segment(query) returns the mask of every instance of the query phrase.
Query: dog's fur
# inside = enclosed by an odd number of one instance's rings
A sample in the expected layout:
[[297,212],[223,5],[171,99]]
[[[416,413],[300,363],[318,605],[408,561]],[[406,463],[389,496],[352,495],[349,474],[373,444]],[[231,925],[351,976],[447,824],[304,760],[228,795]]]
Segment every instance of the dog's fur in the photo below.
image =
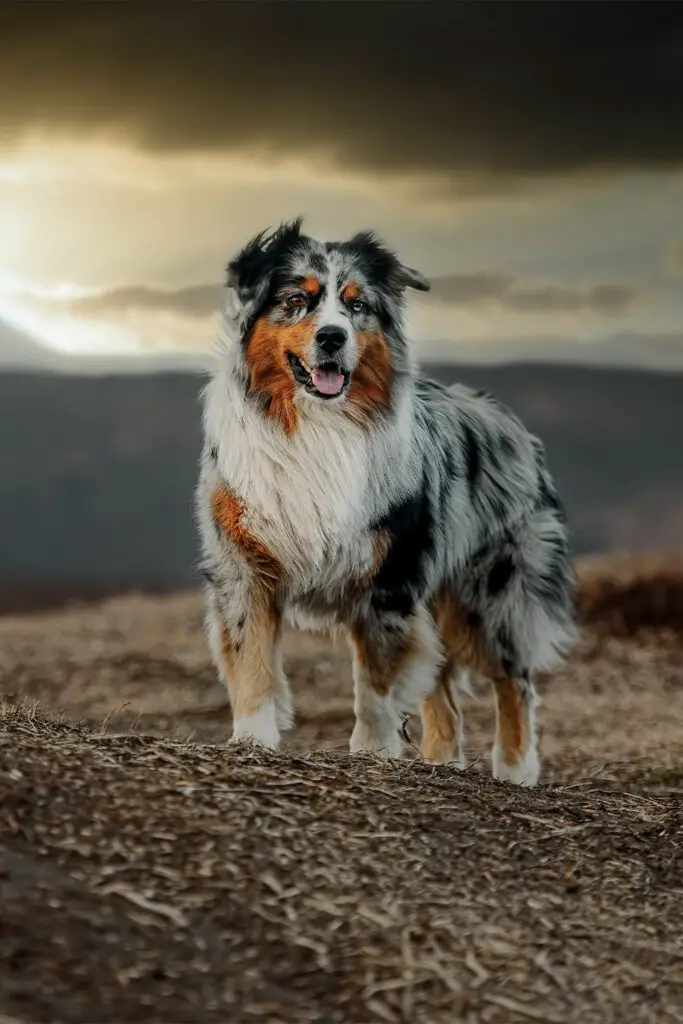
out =
[[[346,241],[322,243],[302,234],[299,220],[254,238],[228,265],[228,296],[220,359],[205,393],[205,439],[197,497],[211,651],[234,708],[234,739],[251,739],[274,749],[292,721],[291,701],[279,651],[283,622],[324,629],[343,627],[352,641],[356,720],[349,749],[400,756],[402,714],[422,714],[424,758],[437,763],[462,762],[460,714],[454,685],[468,669],[493,681],[497,700],[497,732],[492,754],[495,777],[530,786],[538,779],[534,674],[554,667],[575,638],[571,569],[564,515],[545,462],[543,446],[494,397],[458,385],[448,388],[420,376],[413,367],[402,324],[405,289],[430,287],[420,273],[406,267],[369,232]],[[335,352],[324,351],[325,328],[338,328]]]

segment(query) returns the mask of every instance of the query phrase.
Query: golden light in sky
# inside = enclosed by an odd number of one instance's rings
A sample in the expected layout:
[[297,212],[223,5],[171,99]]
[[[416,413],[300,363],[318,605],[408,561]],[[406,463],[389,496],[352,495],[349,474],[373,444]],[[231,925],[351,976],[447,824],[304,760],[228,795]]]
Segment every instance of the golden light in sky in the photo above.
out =
[[[432,356],[450,359],[455,340],[483,346],[511,339],[512,350],[527,338],[588,340],[607,331],[674,332],[680,303],[666,294],[666,282],[672,283],[678,240],[671,238],[671,213],[680,199],[680,174],[661,175],[662,187],[647,190],[658,202],[643,203],[641,178],[540,184],[504,195],[445,196],[439,180],[401,175],[380,180],[376,174],[342,170],[324,155],[265,160],[259,151],[232,153],[217,151],[152,154],[104,137],[81,141],[33,136],[14,150],[4,149],[0,164],[0,318],[63,353],[133,353],[143,351],[209,351],[216,337],[223,269],[231,252],[259,229],[302,212],[309,230],[324,237],[341,237],[371,225],[432,277],[459,277],[460,289],[450,300],[437,290],[410,305],[411,336]],[[622,313],[609,316],[570,298],[587,292],[596,279],[614,279],[625,256],[629,268],[623,287],[635,293]],[[648,233],[655,242],[662,267],[662,298],[655,304],[634,276],[634,261]],[[526,303],[507,294],[461,294],[467,278],[518,278]],[[216,306],[189,311],[173,299],[186,288],[216,286]],[[169,303],[123,303],[137,289],[169,294]],[[74,299],[103,296],[102,309],[92,302],[87,313],[74,313]],[[560,290],[560,305],[539,305],[539,291]],[[640,200],[628,208],[629,191]]]

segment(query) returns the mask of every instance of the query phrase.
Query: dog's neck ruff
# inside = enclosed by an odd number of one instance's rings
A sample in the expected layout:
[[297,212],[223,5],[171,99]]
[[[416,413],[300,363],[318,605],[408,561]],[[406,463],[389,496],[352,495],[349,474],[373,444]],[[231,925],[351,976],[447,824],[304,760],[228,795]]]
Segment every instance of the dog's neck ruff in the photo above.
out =
[[326,403],[306,402],[296,431],[289,436],[278,421],[265,415],[262,406],[252,398],[237,354],[227,351],[221,359],[206,389],[204,416],[206,437],[215,445],[217,472],[244,504],[250,528],[301,583],[321,573],[343,551],[353,552],[354,539],[366,532],[369,519],[384,508],[393,493],[409,475],[412,447],[413,415],[412,379],[408,377],[399,381],[388,416],[371,425],[359,424],[345,415],[343,404],[333,407]]

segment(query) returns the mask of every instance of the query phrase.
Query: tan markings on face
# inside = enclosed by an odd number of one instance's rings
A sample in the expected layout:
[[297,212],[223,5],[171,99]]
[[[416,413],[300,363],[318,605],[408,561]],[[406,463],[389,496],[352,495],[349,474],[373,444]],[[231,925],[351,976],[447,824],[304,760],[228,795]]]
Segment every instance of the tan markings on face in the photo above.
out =
[[342,291],[342,298],[345,303],[349,303],[359,298],[361,293],[360,288],[356,282],[352,281],[346,285]]
[[319,293],[321,289],[321,282],[314,276],[308,276],[301,281],[301,288],[311,296],[313,296]]
[[481,627],[451,594],[442,594],[433,602],[432,609],[437,627],[447,652],[454,666],[469,668],[492,681],[495,687],[498,713],[498,742],[509,765],[518,764],[523,758],[529,746],[530,734],[529,711],[517,684],[489,654]]
[[298,411],[294,403],[296,385],[287,356],[291,352],[305,364],[307,353],[315,331],[315,318],[308,317],[292,325],[282,325],[272,324],[265,315],[257,320],[247,347],[246,361],[251,371],[251,392],[264,393],[269,397],[268,416],[279,420],[286,434],[291,435],[296,429],[298,422]]
[[348,392],[346,409],[349,417],[363,424],[379,409],[389,408],[393,373],[389,350],[382,331],[377,328],[369,331],[359,332],[356,336],[358,351],[358,363],[353,372]]

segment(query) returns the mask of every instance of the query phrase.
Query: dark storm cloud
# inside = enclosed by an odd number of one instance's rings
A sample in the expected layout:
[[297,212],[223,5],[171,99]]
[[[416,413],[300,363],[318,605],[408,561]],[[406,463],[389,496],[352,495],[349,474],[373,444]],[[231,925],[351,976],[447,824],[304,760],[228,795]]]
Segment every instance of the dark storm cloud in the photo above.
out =
[[443,275],[432,280],[432,291],[436,298],[446,303],[457,305],[470,305],[493,304],[514,311],[528,313],[567,313],[590,312],[606,315],[619,315],[627,311],[637,296],[637,290],[628,285],[616,283],[597,284],[585,289],[576,289],[560,284],[543,284],[530,287],[519,282],[514,276],[501,273],[484,271],[479,273]]
[[[432,279],[432,292],[435,298],[447,304],[474,307],[487,304],[518,312],[571,313],[586,311],[607,315],[619,315],[628,309],[636,297],[636,290],[624,284],[598,284],[583,290],[574,289],[560,284],[525,286],[512,276],[497,272],[446,275]],[[189,318],[200,318],[215,315],[222,306],[223,289],[215,284],[180,287],[174,290],[144,285],[126,286],[69,298],[24,296],[22,301],[45,312],[77,317],[88,320],[115,319],[133,313],[175,314]]]
[[683,4],[629,3],[451,3],[412,2],[250,3],[14,3],[0,8],[0,123],[8,140],[31,128],[77,130],[85,139],[100,131],[120,133],[144,147],[161,150],[261,147],[265,154],[324,151],[340,164],[382,173],[433,172],[486,179],[486,188],[526,175],[680,165],[683,161]]

